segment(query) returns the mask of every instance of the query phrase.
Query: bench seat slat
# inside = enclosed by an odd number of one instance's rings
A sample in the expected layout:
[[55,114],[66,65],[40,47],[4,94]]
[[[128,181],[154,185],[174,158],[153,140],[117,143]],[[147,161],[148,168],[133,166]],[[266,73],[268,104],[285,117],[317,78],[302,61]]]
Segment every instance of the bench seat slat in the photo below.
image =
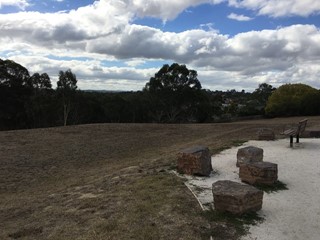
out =
[[286,135],[296,135],[297,130],[295,129],[289,129],[285,131],[281,134]]
[[300,121],[299,120],[298,126],[295,128],[293,128],[286,130],[280,134],[283,135],[290,136],[290,147],[293,147],[293,139],[294,135],[296,138],[296,142],[299,143],[299,139],[300,135],[304,132],[307,124],[308,119],[304,119]]

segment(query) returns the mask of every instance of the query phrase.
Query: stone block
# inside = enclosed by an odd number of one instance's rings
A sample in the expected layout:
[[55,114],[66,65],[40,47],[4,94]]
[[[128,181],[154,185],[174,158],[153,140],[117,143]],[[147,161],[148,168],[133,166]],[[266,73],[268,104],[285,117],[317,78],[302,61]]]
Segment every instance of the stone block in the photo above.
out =
[[254,184],[273,185],[278,179],[278,169],[277,164],[268,162],[255,162],[257,163],[242,164],[240,165],[239,172],[239,176],[241,180],[242,181],[250,184]]
[[247,146],[249,147],[240,148],[237,153],[237,161],[236,165],[238,168],[241,164],[245,164],[255,162],[261,162],[263,159],[263,149],[257,147],[251,146]]
[[200,146],[196,146],[191,148],[185,149],[183,150],[178,153],[177,166],[177,170],[179,173],[192,175],[209,176],[212,170],[211,159],[211,155],[208,148],[206,147]]
[[258,132],[258,140],[275,140],[275,135],[273,130],[268,128],[262,128],[264,129],[260,129]]
[[252,186],[238,183],[227,180],[223,181],[218,181],[212,184],[212,189],[214,201],[214,207],[216,211],[225,212],[229,212],[233,214],[240,215],[245,213],[258,211],[262,208],[263,196],[263,191],[259,190]]

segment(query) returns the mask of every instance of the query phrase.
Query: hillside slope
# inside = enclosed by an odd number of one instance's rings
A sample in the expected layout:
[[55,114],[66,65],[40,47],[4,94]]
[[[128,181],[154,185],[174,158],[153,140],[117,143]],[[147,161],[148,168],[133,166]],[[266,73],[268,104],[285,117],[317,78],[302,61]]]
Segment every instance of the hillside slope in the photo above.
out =
[[[233,144],[256,138],[256,131],[262,127],[271,127],[278,133],[288,125],[298,122],[302,118],[287,118],[215,124],[164,125],[154,124],[103,124],[72,126],[57,128],[10,131],[0,132],[0,239],[202,239],[207,239],[210,234],[218,231],[221,238],[236,239],[237,235],[232,227],[226,230],[223,226],[213,223],[203,216],[197,203],[182,181],[168,171],[175,168],[176,153],[181,149],[194,145],[207,145],[213,154]],[[320,117],[310,117],[308,127],[319,124]]]

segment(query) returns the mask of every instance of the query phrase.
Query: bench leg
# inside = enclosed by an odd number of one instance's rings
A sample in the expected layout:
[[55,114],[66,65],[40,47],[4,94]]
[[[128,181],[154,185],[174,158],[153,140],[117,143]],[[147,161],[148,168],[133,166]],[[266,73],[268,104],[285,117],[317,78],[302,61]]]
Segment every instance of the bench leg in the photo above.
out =
[[296,143],[299,143],[299,133],[296,137]]
[[293,136],[290,136],[290,147],[293,147]]

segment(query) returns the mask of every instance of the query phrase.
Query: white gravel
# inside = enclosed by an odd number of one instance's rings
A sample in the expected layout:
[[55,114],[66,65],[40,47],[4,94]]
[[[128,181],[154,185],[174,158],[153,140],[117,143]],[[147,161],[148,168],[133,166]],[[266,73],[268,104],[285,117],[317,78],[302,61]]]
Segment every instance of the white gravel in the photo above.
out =
[[279,180],[287,185],[288,189],[272,193],[264,193],[262,210],[257,213],[266,219],[260,224],[250,227],[250,234],[244,237],[243,240],[250,240],[254,239],[261,240],[316,240],[320,239],[320,166],[319,162],[320,150],[320,139],[301,139],[300,144],[295,144],[293,148],[289,148],[289,138],[276,141],[249,141],[242,146],[226,150],[219,154],[212,157],[212,165],[215,172],[209,178],[189,177],[187,184],[196,194],[201,203],[208,207],[212,204],[213,198],[211,190],[212,183],[221,180],[230,180],[240,182],[236,165],[236,155],[239,148],[247,146],[255,146],[264,149],[264,161],[272,162],[278,164],[278,176]]

